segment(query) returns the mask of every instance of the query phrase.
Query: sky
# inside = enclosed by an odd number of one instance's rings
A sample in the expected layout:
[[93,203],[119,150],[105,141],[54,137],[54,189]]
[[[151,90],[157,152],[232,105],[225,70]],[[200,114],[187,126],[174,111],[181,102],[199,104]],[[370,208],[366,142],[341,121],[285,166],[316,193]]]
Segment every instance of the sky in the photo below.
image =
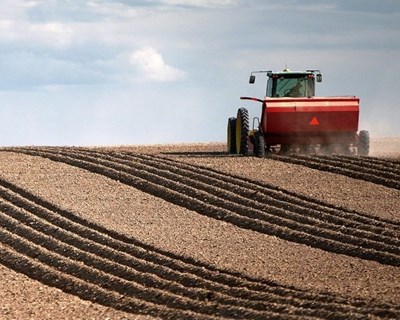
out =
[[0,0],[0,146],[50,145],[69,146],[127,145],[208,142],[226,142],[227,118],[236,115],[238,107],[247,107],[252,118],[260,116],[261,108],[258,103],[240,101],[240,96],[264,97],[266,77],[258,76],[255,85],[249,85],[248,80],[251,71],[260,70],[280,71],[286,66],[292,70],[320,69],[323,75],[323,82],[316,87],[317,96],[357,95],[361,98],[360,129],[370,131],[371,137],[400,136],[400,1],[396,0],[175,0],[26,0]]

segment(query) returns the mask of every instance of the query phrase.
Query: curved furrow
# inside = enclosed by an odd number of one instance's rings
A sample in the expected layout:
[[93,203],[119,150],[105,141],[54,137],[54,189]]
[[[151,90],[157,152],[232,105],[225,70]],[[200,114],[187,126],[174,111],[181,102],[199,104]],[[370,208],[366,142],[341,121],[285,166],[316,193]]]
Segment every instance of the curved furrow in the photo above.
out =
[[371,156],[351,156],[341,155],[337,157],[339,157],[347,159],[353,159],[351,158],[362,159],[360,160],[367,163],[376,164],[380,164],[384,165],[388,167],[394,168],[398,170],[400,166],[400,160],[392,158],[375,157]]
[[334,161],[340,166],[349,167],[353,169],[358,169],[363,172],[370,173],[376,175],[383,175],[384,178],[391,179],[397,179],[400,175],[400,167],[392,162],[388,161],[383,162],[376,159],[367,157],[345,156],[336,156],[320,155],[317,157],[331,162]]
[[[185,277],[185,274],[175,274],[175,278],[159,273],[156,277],[157,272],[153,272],[151,264],[143,262],[133,264],[130,257],[103,245],[99,245],[91,241],[86,241],[79,236],[60,228],[55,227],[23,211],[14,209],[4,204],[0,204],[0,208],[2,212],[6,211],[8,215],[20,223],[17,229],[7,218],[0,216],[0,222],[8,229],[12,229],[14,233],[26,238],[30,236],[29,240],[34,241],[41,237],[40,245],[53,252],[83,263],[95,269],[106,272],[129,281],[133,281],[147,288],[161,289],[179,296],[184,296],[196,301],[211,302],[259,310],[268,310],[278,312],[282,312],[290,300],[280,297],[276,294],[266,294],[259,292],[250,298],[255,301],[248,301],[244,298],[248,295],[247,290],[225,287],[220,290],[217,284],[207,286],[207,281],[202,282],[191,279],[185,283],[177,277]],[[302,307],[300,314],[317,313],[305,309],[309,303],[299,300],[291,303],[293,307]],[[332,304],[325,307],[331,311]],[[33,229],[42,234],[35,233],[29,229]],[[233,293],[234,299],[228,295]],[[227,293],[220,294],[221,290]],[[163,271],[169,272],[165,267]],[[320,316],[321,311],[317,311]],[[171,278],[166,280],[162,278]],[[299,313],[294,311],[295,315]]]
[[[85,239],[109,248],[128,255],[130,262],[127,266],[139,268],[144,267],[146,272],[153,273],[175,281],[179,281],[182,285],[198,287],[233,295],[238,295],[247,299],[258,300],[263,297],[262,292],[279,296],[288,296],[304,300],[317,301],[332,301],[326,296],[308,295],[306,292],[280,286],[275,283],[258,279],[252,279],[240,274],[220,270],[200,262],[168,253],[117,233],[108,230],[82,219],[51,204],[4,180],[0,180],[1,185],[8,189],[7,192],[0,191],[3,198],[20,208],[27,209],[36,216],[51,224]],[[236,287],[245,288],[247,292],[237,291]],[[230,288],[229,292],[224,289]],[[63,240],[68,241],[70,237]]]
[[367,158],[359,158],[358,161],[355,161],[356,158],[349,160],[340,156],[334,156],[320,155],[316,156],[298,155],[292,155],[296,158],[308,160],[312,159],[312,161],[317,162],[325,163],[334,166],[348,170],[357,172],[361,172],[364,174],[369,175],[373,177],[382,177],[388,180],[399,180],[399,174],[392,170],[388,170],[387,166],[379,165],[380,166],[372,165],[368,161],[362,160]]
[[[138,272],[112,261],[98,257],[97,254],[92,254],[58,240],[53,234],[54,230],[45,226],[41,226],[43,230],[39,231],[27,224],[21,224],[20,220],[0,212],[0,221],[3,228],[24,240],[28,242],[30,247],[36,252],[43,252],[43,256],[39,257],[39,261],[49,260],[53,261],[53,266],[63,272],[106,289],[112,291],[150,303],[184,311],[188,311],[211,316],[230,317],[234,316],[241,319],[257,318],[262,319],[271,314],[284,312],[287,307],[277,305],[272,303],[248,302],[241,299],[234,299],[215,293],[212,299],[207,299],[207,291],[193,290],[189,287],[181,288],[173,283],[150,276],[143,272]],[[302,314],[307,316],[308,310],[304,309],[294,310],[294,314]],[[3,205],[0,209],[3,213],[7,209]],[[207,307],[203,308],[206,303]]]
[[[81,249],[97,254],[106,259],[110,259],[124,265],[142,272],[150,273],[166,279],[178,282],[184,286],[189,286],[199,288],[204,288],[210,291],[217,291],[239,297],[244,297],[250,300],[260,300],[260,298],[264,298],[260,292],[266,292],[277,295],[290,293],[292,295],[297,294],[289,289],[281,291],[280,288],[274,285],[267,286],[259,283],[254,284],[245,279],[226,274],[220,271],[209,268],[211,272],[207,272],[206,266],[196,267],[189,264],[179,262],[176,258],[171,260],[156,253],[149,253],[150,248],[144,245],[140,248],[140,243],[135,243],[135,247],[130,247],[126,244],[128,239],[120,240],[115,240],[94,230],[87,226],[72,222],[58,213],[45,208],[33,205],[30,201],[27,201],[17,195],[13,195],[0,189],[0,193],[1,197],[16,206],[23,209],[29,209],[34,216],[59,229],[60,238],[65,242],[72,245],[77,246]],[[25,224],[38,226],[37,222],[31,218],[23,221]],[[8,213],[21,220],[24,216],[19,213],[13,214],[13,211],[8,210]],[[246,288],[246,294],[242,291],[237,289],[237,287]],[[67,232],[68,236],[63,236],[63,232]],[[41,231],[46,232],[41,227]],[[199,294],[196,298],[201,298]]]
[[[148,155],[140,154],[136,157],[152,158],[185,168],[191,171],[215,178],[217,180],[225,181],[234,185],[240,186],[244,188],[254,190],[255,196],[261,193],[268,195],[273,204],[275,199],[277,206],[283,203],[285,208],[291,204],[301,207],[304,209],[309,208],[316,211],[329,212],[336,222],[336,218],[342,218],[341,223],[350,223],[353,221],[357,227],[367,231],[377,230],[374,228],[380,228],[380,232],[384,235],[388,230],[392,230],[397,234],[400,230],[400,222],[394,221],[379,217],[375,217],[351,210],[345,207],[337,206],[319,199],[291,191],[285,189],[259,180],[255,181],[251,179],[220,171],[208,167],[186,163],[162,156],[154,155]],[[388,236],[396,236],[389,232]],[[373,229],[368,228],[372,226]]]
[[342,155],[332,156],[322,156],[322,155],[318,157],[325,158],[331,158],[340,161],[345,161],[352,164],[358,165],[363,167],[368,166],[366,167],[380,171],[386,170],[397,175],[400,175],[400,163],[394,160],[378,158],[373,157],[361,156],[346,156]]
[[[328,229],[333,229],[340,228],[342,232],[344,227],[348,227],[356,235],[360,237],[366,237],[372,240],[398,246],[400,242],[398,239],[400,230],[400,225],[393,224],[389,221],[384,221],[371,217],[363,216],[359,219],[359,215],[353,212],[347,212],[343,209],[322,205],[315,200],[302,198],[287,194],[281,189],[277,190],[268,186],[264,186],[259,183],[250,182],[238,177],[229,176],[224,173],[220,173],[169,159],[146,155],[131,155],[114,153],[113,156],[136,163],[140,162],[148,166],[147,170],[161,173],[160,169],[179,174],[181,179],[188,177],[196,181],[204,182],[203,189],[210,190],[210,185],[221,189],[228,190],[233,193],[250,199],[257,202],[256,206],[265,209],[269,207],[276,212],[281,209],[294,213],[291,215],[285,215],[294,220],[308,224],[317,224],[326,225]],[[107,157],[116,161],[116,159],[100,153],[96,154],[100,157]],[[124,164],[131,164],[128,162],[121,162]]]
[[20,239],[15,237],[13,233],[0,229],[0,241],[4,244],[10,243],[9,247],[2,248],[0,259],[0,263],[11,269],[26,275],[46,285],[58,288],[67,293],[75,295],[83,299],[92,301],[119,310],[130,313],[145,315],[151,315],[155,317],[160,317],[164,319],[175,319],[179,318],[186,319],[213,319],[210,317],[204,317],[183,312],[176,310],[171,310],[166,307],[159,308],[155,305],[149,304],[137,299],[132,299],[123,295],[105,289],[67,274],[56,269],[51,264],[43,263],[32,257],[32,251],[29,246],[29,243],[24,242]]
[[377,178],[381,178],[382,181],[391,181],[395,186],[397,181],[399,183],[399,175],[394,172],[390,170],[385,166],[371,166],[368,161],[362,161],[362,158],[359,162],[350,161],[346,158],[342,158],[341,156],[326,156],[322,155],[312,156],[295,154],[290,156],[296,159],[303,160],[310,162],[322,164],[323,165],[335,167],[349,173],[360,174],[370,178],[373,183]]
[[277,216],[272,213],[252,208],[247,205],[251,200],[246,200],[244,204],[235,202],[209,193],[167,178],[130,166],[119,164],[112,161],[101,159],[71,150],[53,153],[49,151],[43,151],[33,151],[56,161],[61,161],[84,168],[93,172],[100,173],[176,204],[189,208],[207,216],[232,223],[241,227],[276,236],[286,240],[301,243],[329,251],[353,256],[396,266],[400,265],[400,257],[398,253],[399,248],[386,244],[336,233],[313,226],[303,224]]
[[363,180],[400,190],[400,175],[386,171],[388,170],[384,167],[380,170],[372,169],[368,168],[368,163],[364,163],[364,165],[355,165],[347,163],[346,161],[334,160],[330,157],[324,158],[320,156],[293,155],[289,156],[277,155],[273,155],[272,159],[284,162],[301,165],[311,168],[343,175],[353,178]]
[[[291,308],[291,313],[306,316],[328,316],[334,312],[336,318],[346,318],[349,313],[357,314],[356,306],[366,307],[365,302],[359,301],[346,301],[347,305],[343,306],[344,300],[337,301],[328,296],[312,295],[291,289],[274,287],[258,284],[260,291],[250,293],[251,298],[255,301],[245,301],[249,295],[249,289],[245,287],[247,279],[237,279],[237,282],[242,282],[240,288],[232,288],[228,286],[222,286],[207,279],[202,281],[187,276],[188,282],[181,281],[185,274],[193,272],[189,266],[185,267],[184,274],[169,277],[164,275],[169,269],[159,264],[162,271],[156,277],[152,277],[154,267],[145,262],[131,263],[132,256],[126,257],[124,252],[116,252],[115,248],[109,248],[105,245],[99,245],[94,241],[85,241],[81,235],[71,232],[71,227],[64,224],[60,227],[55,227],[56,212],[50,219],[51,212],[44,213],[43,211],[50,211],[36,205],[30,201],[24,200],[18,195],[6,190],[0,190],[2,198],[11,202],[11,206],[3,202],[0,207],[0,212],[7,212],[7,215],[0,215],[1,225],[21,237],[27,238],[50,251],[56,254],[65,256],[105,273],[110,273],[115,277],[137,282],[141,285],[171,292],[178,296],[182,295],[200,301],[211,300],[216,303],[238,306],[258,310],[266,310],[284,313],[287,308]],[[382,306],[370,306],[366,308],[370,313],[381,314],[384,310]],[[96,232],[85,227],[81,226],[81,233],[88,235]],[[160,284],[160,278],[168,278],[172,281]],[[204,288],[205,290],[187,290],[192,287]],[[12,208],[17,204],[24,210]],[[232,283],[229,278],[233,276],[227,275],[227,281]],[[175,282],[187,287],[179,287]],[[232,300],[228,295],[239,299]],[[124,244],[118,244],[119,250]],[[24,212],[28,209],[33,213]]]
[[[190,177],[191,173],[185,170],[178,170],[178,166],[165,166],[159,161],[154,161],[148,160],[143,163],[136,162],[132,163],[135,157],[131,157],[131,161],[123,160],[118,161],[124,165],[133,166],[138,169],[162,176],[168,179],[174,180],[189,187],[193,187],[199,190],[206,191],[222,198],[225,203],[227,200],[248,206],[255,209],[259,209],[265,212],[271,211],[274,215],[273,217],[267,216],[266,219],[270,221],[277,215],[293,221],[301,223],[300,227],[304,230],[304,227],[309,225],[314,227],[316,233],[321,234],[321,229],[343,233],[337,237],[342,241],[348,237],[352,237],[350,244],[354,241],[353,237],[366,238],[370,240],[373,247],[392,252],[396,254],[400,253],[399,248],[400,242],[397,238],[381,235],[384,230],[378,229],[376,233],[366,232],[360,231],[359,229],[346,227],[341,222],[334,224],[325,222],[324,217],[321,218],[321,212],[314,212],[315,218],[308,218],[313,212],[305,207],[299,207],[290,212],[287,204],[283,210],[282,207],[270,206],[267,199],[263,198],[255,201],[254,191],[245,189],[246,196],[238,190],[237,186],[230,184],[224,184],[217,180],[211,178],[201,179],[206,176],[197,175]],[[97,154],[98,157],[106,158],[117,163],[117,158],[101,154]],[[257,219],[262,219],[264,215],[260,214]],[[400,233],[391,234],[398,238]],[[219,183],[220,187],[214,187]],[[178,174],[172,172],[180,171]],[[201,180],[206,182],[198,182]],[[230,190],[229,192],[224,190]]]
[[[297,193],[260,181],[254,181],[250,179],[219,171],[212,168],[195,165],[175,160],[164,156],[140,154],[124,153],[117,153],[120,158],[127,159],[135,158],[154,159],[160,162],[171,164],[169,170],[175,170],[175,168],[181,168],[198,174],[197,178],[206,177],[204,179],[213,178],[215,183],[221,181],[229,183],[233,186],[238,186],[251,191],[252,196],[256,198],[260,194],[267,196],[267,202],[278,207],[287,208],[292,205],[295,207],[300,207],[304,210],[311,209],[321,214],[329,212],[330,216],[324,216],[324,219],[332,219],[341,223],[377,233],[391,237],[396,237],[400,231],[400,222],[393,221],[378,217],[372,217],[343,207],[339,207],[315,198]],[[241,190],[233,187],[236,193]]]
[[[268,310],[262,312],[248,311],[243,308],[229,308],[213,303],[196,304],[188,303],[186,297],[168,297],[160,290],[153,290],[146,287],[134,285],[133,283],[97,270],[58,254],[26,239],[17,234],[13,227],[11,232],[3,228],[0,232],[0,243],[7,245],[7,249],[0,257],[0,262],[42,282],[59,288],[65,291],[96,302],[129,312],[148,314],[167,319],[248,319],[313,319],[317,318],[336,319],[363,319],[368,315],[374,314],[382,318],[392,318],[400,312],[394,308],[365,311],[355,309],[345,313],[332,311],[320,312],[314,312],[315,315],[297,314],[294,307],[281,308],[279,313]],[[192,311],[194,305],[199,312]],[[158,296],[153,294],[158,291]],[[21,269],[21,264],[25,265]]]
[[[322,312],[317,314],[321,317],[328,318],[356,318],[360,314],[374,314],[380,317],[391,317],[399,312],[395,306],[387,305],[378,305],[358,299],[354,300],[346,301],[346,299],[335,297],[329,295],[313,294],[288,288],[280,288],[275,284],[272,289],[282,294],[282,299],[285,295],[290,302],[288,309],[283,311],[284,318],[288,318],[286,312],[292,314],[294,305],[296,305],[296,301],[304,299],[304,301],[300,303],[303,309],[307,307],[313,310],[303,310],[299,313],[303,316],[315,314],[314,309],[322,309]],[[271,285],[266,285],[265,281],[259,282],[255,281],[249,284],[250,280],[246,277],[236,278],[237,286],[245,288],[244,294],[248,289],[245,287],[251,287],[259,290],[269,292]],[[24,191],[21,192],[21,189],[8,183],[3,183],[12,190],[16,190],[19,195],[28,196],[29,200],[32,204],[22,204],[22,208],[29,209],[31,212],[33,209],[32,200],[39,200],[37,201],[33,201],[35,203],[39,202],[41,206],[45,203],[45,207],[54,208],[54,206],[45,202],[44,200],[38,199]],[[228,281],[232,281],[233,275],[223,272],[219,272],[216,278],[221,282],[221,276],[227,277]],[[87,236],[91,237],[98,232],[96,229],[86,228],[83,233]],[[266,297],[262,296],[262,298],[273,303],[277,303],[276,295],[268,297],[268,293]],[[98,238],[103,240],[109,236],[107,235],[103,235]],[[77,160],[82,165],[84,161],[74,159],[75,164],[77,164]],[[212,268],[212,272],[208,272],[211,276],[216,270]],[[267,316],[268,318],[272,318],[276,317],[276,314],[272,313],[273,317]],[[64,211],[60,216],[64,219],[65,213]],[[186,271],[190,273],[194,271],[189,268]],[[58,155],[54,160],[61,161]],[[173,265],[173,263],[164,261],[168,265]],[[32,226],[36,224],[30,221],[29,225]],[[200,269],[207,273],[204,267],[198,269]],[[59,214],[54,211],[55,216]],[[279,309],[284,307],[278,306]],[[296,296],[296,300],[292,298]],[[89,247],[94,244],[89,244]],[[262,295],[262,292],[257,293]],[[13,240],[11,243],[15,243]]]
[[[238,316],[243,319],[255,317],[262,319],[256,312],[247,312],[244,310],[239,314],[234,314],[235,310],[231,310],[215,305],[210,305],[210,308],[203,308],[200,304],[188,303],[187,299],[183,297],[174,297],[164,294],[162,290],[153,290],[136,284],[131,281],[127,281],[95,269],[46,249],[40,244],[30,241],[16,233],[16,226],[9,231],[4,228],[0,230],[0,241],[4,244],[12,248],[18,253],[25,255],[30,259],[52,268],[68,277],[79,280],[86,283],[90,286],[98,287],[105,291],[115,295],[123,296],[129,299],[134,299],[141,304],[153,306],[154,311],[164,308],[170,309],[172,314],[175,313],[175,317],[180,314],[189,314],[193,312],[192,319],[199,317],[204,319],[211,318],[229,318]],[[199,312],[195,312],[191,309],[199,310]],[[271,313],[271,316],[276,316],[276,314]]]
[[[382,235],[383,230],[379,228],[375,232],[359,230],[358,228],[346,226],[341,219],[332,223],[325,222],[327,215],[319,211],[313,211],[303,206],[296,206],[288,204],[282,204],[278,207],[270,204],[271,200],[265,197],[255,195],[253,190],[239,188],[234,184],[224,183],[218,180],[202,175],[194,174],[188,170],[180,169],[178,165],[172,166],[166,165],[160,161],[146,160],[138,161],[133,155],[130,160],[116,160],[119,158],[101,154],[97,154],[98,157],[106,158],[114,162],[118,162],[125,165],[132,166],[139,169],[177,181],[181,184],[211,193],[218,197],[222,198],[225,203],[227,200],[266,212],[273,212],[273,217],[267,216],[264,218],[268,221],[273,221],[276,215],[299,223],[298,228],[305,230],[304,226],[313,226],[312,230],[319,235],[323,234],[320,229],[328,230],[328,236],[332,238],[331,230],[342,234],[332,239],[343,241],[351,236],[349,243],[354,243],[354,237],[370,239],[372,245],[377,249],[398,254],[400,253],[400,242],[397,238]],[[264,215],[260,214],[257,219],[262,219]],[[399,232],[395,236],[399,237]]]

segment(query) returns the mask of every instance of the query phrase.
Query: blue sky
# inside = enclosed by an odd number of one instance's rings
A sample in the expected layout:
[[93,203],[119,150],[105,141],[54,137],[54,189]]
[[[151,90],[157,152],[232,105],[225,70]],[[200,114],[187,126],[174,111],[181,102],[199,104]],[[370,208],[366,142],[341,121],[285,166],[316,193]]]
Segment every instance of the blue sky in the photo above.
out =
[[94,0],[90,1],[70,0],[44,0],[30,1],[0,0],[0,114],[2,122],[0,129],[0,145],[111,145],[225,141],[227,118],[235,115],[238,108],[245,105],[253,116],[259,116],[260,105],[239,101],[240,96],[264,96],[265,81],[260,76],[252,87],[248,83],[248,76],[252,70],[281,70],[286,66],[293,70],[320,69],[324,77],[323,83],[317,87],[317,95],[358,95],[361,99],[360,129],[369,129],[372,136],[400,136],[400,0],[284,0],[280,1],[260,0]]

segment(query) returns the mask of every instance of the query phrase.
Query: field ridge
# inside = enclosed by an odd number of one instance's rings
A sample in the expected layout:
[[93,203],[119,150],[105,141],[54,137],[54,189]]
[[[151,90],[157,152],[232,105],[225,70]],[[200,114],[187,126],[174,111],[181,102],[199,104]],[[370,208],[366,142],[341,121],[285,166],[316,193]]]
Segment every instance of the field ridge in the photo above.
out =
[[[57,206],[4,178],[0,178],[0,241],[4,248],[0,257],[0,263],[47,285],[55,287],[84,299],[126,312],[170,319],[182,318],[189,319],[310,319],[314,318],[335,319],[396,318],[400,316],[400,305],[297,288],[219,268],[192,258],[171,253],[78,217],[73,213]],[[27,148],[11,148],[1,151],[25,154],[63,163],[105,176],[211,218],[227,222],[239,227],[328,251],[396,267],[400,266],[400,223],[351,210],[269,184],[241,177],[198,165],[189,164],[164,154],[148,154],[137,152],[99,150],[87,148],[53,147],[31,147]],[[371,165],[378,169],[386,160],[370,159]],[[390,161],[394,173],[397,164]]]

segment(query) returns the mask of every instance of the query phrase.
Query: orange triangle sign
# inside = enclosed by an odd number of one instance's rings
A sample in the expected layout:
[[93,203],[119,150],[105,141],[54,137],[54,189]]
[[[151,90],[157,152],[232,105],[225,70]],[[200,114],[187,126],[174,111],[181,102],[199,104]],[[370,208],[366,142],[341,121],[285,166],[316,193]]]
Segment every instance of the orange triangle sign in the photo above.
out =
[[313,126],[317,126],[320,125],[320,124],[316,116],[314,116],[309,123],[309,125]]

